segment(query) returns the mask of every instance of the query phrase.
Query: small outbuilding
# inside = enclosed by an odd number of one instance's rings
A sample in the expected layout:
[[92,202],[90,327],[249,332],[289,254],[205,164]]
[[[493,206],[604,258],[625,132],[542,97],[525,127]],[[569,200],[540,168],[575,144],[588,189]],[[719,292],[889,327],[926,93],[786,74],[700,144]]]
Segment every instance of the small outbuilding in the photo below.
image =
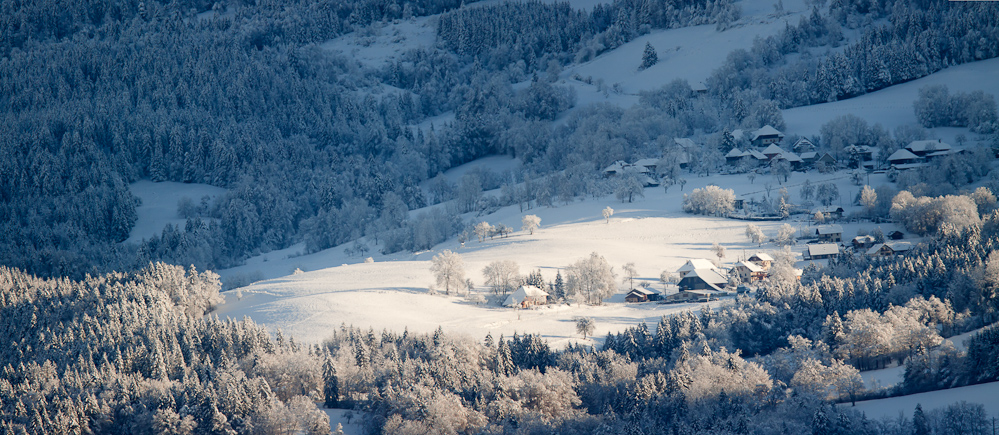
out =
[[638,287],[640,288],[632,289],[625,297],[626,302],[634,303],[661,300],[661,295],[657,291],[647,288]]

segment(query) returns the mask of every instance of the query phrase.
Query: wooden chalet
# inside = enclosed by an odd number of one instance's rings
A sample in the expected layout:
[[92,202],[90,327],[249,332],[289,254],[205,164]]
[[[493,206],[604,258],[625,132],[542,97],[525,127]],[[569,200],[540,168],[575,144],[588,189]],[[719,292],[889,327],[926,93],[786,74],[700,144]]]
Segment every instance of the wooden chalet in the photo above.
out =
[[753,132],[751,140],[752,145],[759,147],[763,147],[772,144],[778,143],[783,140],[784,134],[770,125],[767,125]]
[[740,261],[733,266],[731,273],[735,274],[743,282],[754,282],[763,280],[767,275],[766,271],[760,266],[752,262],[746,261]]
[[879,256],[883,257],[903,254],[912,249],[912,244],[908,242],[892,241],[881,243],[873,246],[867,251],[867,255],[872,256]]
[[900,240],[904,238],[904,233],[900,231],[896,230],[891,232],[887,234],[887,237],[891,240]]
[[819,227],[816,230],[816,234],[820,242],[831,243],[839,243],[842,239],[843,228],[838,225],[828,225]]

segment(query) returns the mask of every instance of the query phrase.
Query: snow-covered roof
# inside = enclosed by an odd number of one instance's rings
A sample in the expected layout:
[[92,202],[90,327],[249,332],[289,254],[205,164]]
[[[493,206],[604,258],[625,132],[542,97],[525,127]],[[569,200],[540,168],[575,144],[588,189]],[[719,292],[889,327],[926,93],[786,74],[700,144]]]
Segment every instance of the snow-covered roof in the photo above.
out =
[[752,139],[755,140],[762,136],[773,136],[784,137],[783,133],[773,127],[769,125],[767,125],[755,131]]
[[900,241],[892,241],[878,244],[871,247],[867,252],[868,255],[874,255],[878,254],[881,249],[886,246],[894,252],[905,252],[912,249],[912,244],[908,242]]
[[696,145],[692,139],[688,138],[674,138],[674,143],[679,146],[686,149],[696,148]]
[[740,140],[742,139],[744,135],[744,131],[741,129],[736,129],[731,131],[732,137],[736,140]]
[[835,255],[839,253],[839,246],[835,244],[829,243],[823,244],[813,244],[807,245],[808,252],[811,257],[822,255]]
[[620,172],[624,170],[628,165],[621,161],[616,161],[602,170],[605,173],[615,172]]
[[869,235],[862,235],[854,238],[853,237],[853,242],[858,243],[869,243],[874,241],[875,239],[873,236]]
[[962,151],[953,149],[949,149],[949,150],[938,151],[926,154],[926,157],[937,157],[949,155],[958,154]]
[[753,149],[746,152],[746,154],[748,154],[753,157],[759,160],[768,160],[768,157],[764,154],[757,150]]
[[766,253],[760,252],[758,252],[749,258],[751,259],[755,258],[759,261],[774,261],[773,257]]
[[802,149],[814,149],[814,144],[809,141],[808,139],[804,138],[800,138],[793,144],[792,149],[798,151]]
[[715,284],[728,284],[728,279],[717,272],[716,269],[695,269],[688,272],[684,276],[684,278],[699,277],[705,282]]
[[918,159],[919,157],[914,154],[906,149],[899,149],[890,155],[887,160],[890,162],[893,161]]
[[529,297],[537,297],[548,296],[548,293],[534,286],[526,285],[521,286],[514,292],[509,295],[504,302],[504,306],[513,306],[520,305],[523,301]]
[[771,144],[761,152],[767,156],[773,155],[781,155],[787,152],[775,144]]
[[805,152],[801,153],[800,157],[804,160],[812,160],[817,159],[818,155],[817,152],[813,151],[807,151],[809,152]]
[[660,159],[650,158],[644,158],[637,161],[632,165],[636,166],[640,166],[645,167],[656,166],[659,160]]
[[732,150],[728,152],[725,156],[727,158],[735,158],[742,157],[746,154],[745,153],[737,148],[733,148]]
[[816,228],[816,233],[820,235],[843,234],[843,230],[841,226],[837,225],[829,225]]
[[630,294],[634,293],[635,294],[647,296],[655,295],[660,294],[656,291],[651,289],[640,287],[633,289],[628,293]]
[[688,272],[698,269],[715,269],[716,267],[713,262],[707,259],[700,258],[702,259],[691,259],[687,261],[684,265],[677,269],[677,273],[681,274],[681,276]]
[[785,152],[778,157],[780,157],[785,159],[791,162],[802,162],[802,159],[797,155],[791,152]]
[[735,264],[735,268],[742,267],[747,269],[751,272],[762,272],[763,270],[762,268],[754,263],[746,261],[741,261]]
[[952,148],[950,144],[937,140],[918,140],[910,143],[906,148],[915,153],[925,153],[950,150]]

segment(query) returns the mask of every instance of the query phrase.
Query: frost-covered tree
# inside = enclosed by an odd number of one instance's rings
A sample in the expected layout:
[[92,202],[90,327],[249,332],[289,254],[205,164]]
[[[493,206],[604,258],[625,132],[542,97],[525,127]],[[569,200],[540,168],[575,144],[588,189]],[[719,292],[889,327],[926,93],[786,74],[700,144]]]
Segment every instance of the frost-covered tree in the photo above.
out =
[[616,293],[616,284],[615,275],[612,268],[603,256],[593,252],[590,256],[579,260],[566,268],[566,295],[578,298],[586,303],[599,305],[602,300]]
[[712,252],[718,257],[719,264],[723,258],[724,258],[726,254],[726,250],[725,247],[717,243],[714,243],[711,248]]
[[431,267],[431,272],[434,273],[437,285],[445,288],[446,294],[450,295],[451,290],[459,291],[465,288],[466,284],[463,259],[460,255],[449,250],[445,250],[433,257]]
[[685,194],[683,199],[682,206],[683,210],[688,213],[698,214],[722,215],[734,210],[735,195],[733,190],[729,189],[723,189],[714,185],[709,185],[702,188],[695,189],[689,194]]
[[610,206],[607,206],[602,212],[602,213],[603,218],[604,216],[605,222],[609,224],[609,218],[613,215],[614,211]]
[[747,238],[749,238],[752,243],[757,243],[760,247],[766,239],[764,232],[758,226],[754,224],[747,224],[745,231]]
[[532,235],[535,230],[540,227],[541,218],[535,215],[525,215],[522,219],[522,225],[521,229],[524,231],[528,231]]
[[478,238],[480,243],[484,241],[486,237],[490,237],[493,233],[494,230],[492,225],[484,221],[475,225],[474,230],[475,233]]
[[861,191],[860,200],[861,204],[864,208],[864,212],[869,216],[873,215],[875,209],[877,205],[877,195],[876,191],[866,184]]
[[514,290],[520,285],[521,279],[519,271],[519,266],[514,260],[498,260],[492,262],[483,268],[482,272],[485,279],[485,285],[492,287],[494,293],[501,294],[506,294]]
[[822,183],[816,186],[814,198],[827,207],[841,197],[837,186],[830,182]]
[[795,235],[795,231],[794,227],[786,223],[781,225],[778,229],[777,235],[774,238],[774,242],[779,246],[786,246],[795,244],[796,240]]
[[595,323],[592,318],[588,317],[580,317],[576,319],[576,331],[582,335],[584,340],[589,336],[593,336],[592,335],[595,329]]
[[630,262],[622,266],[622,283],[628,283],[630,289],[634,289],[634,280],[638,275],[636,267],[634,262]]

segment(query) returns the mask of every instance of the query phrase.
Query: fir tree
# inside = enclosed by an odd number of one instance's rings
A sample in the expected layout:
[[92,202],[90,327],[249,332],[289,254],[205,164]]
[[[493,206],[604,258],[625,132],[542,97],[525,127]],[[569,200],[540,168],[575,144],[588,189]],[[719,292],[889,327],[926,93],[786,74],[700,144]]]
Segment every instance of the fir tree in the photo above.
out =
[[650,67],[655,65],[658,61],[658,56],[655,48],[648,41],[645,47],[642,58],[642,63],[638,70],[644,70]]

